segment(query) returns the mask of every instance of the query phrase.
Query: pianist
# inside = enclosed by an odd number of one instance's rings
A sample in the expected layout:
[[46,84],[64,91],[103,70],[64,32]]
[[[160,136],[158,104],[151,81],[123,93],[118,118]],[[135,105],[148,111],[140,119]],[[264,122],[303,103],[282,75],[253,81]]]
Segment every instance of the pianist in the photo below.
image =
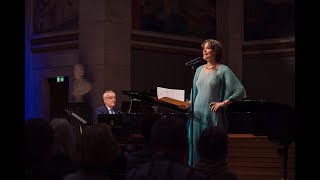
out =
[[98,121],[98,115],[101,114],[118,114],[121,112],[115,108],[116,102],[116,93],[112,90],[107,90],[103,95],[103,99],[104,105],[101,106],[96,109],[96,116],[95,123],[99,122]]

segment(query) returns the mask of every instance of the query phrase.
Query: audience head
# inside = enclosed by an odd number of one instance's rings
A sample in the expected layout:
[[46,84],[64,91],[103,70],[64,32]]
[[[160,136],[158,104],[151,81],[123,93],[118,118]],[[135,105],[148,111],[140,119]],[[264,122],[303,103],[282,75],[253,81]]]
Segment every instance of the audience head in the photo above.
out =
[[185,160],[188,148],[187,130],[186,127],[184,119],[169,117],[164,117],[154,122],[154,123],[151,130],[151,134],[149,142],[150,145],[155,152],[165,153],[174,158],[180,161],[184,161]]
[[227,133],[224,128],[214,127],[210,126],[202,131],[199,138],[197,146],[197,148],[199,155],[200,159],[221,160],[227,160],[228,152],[229,138]]
[[32,172],[32,174],[41,174],[48,170],[47,168],[49,167],[51,162],[53,153],[52,149],[52,145],[54,141],[54,134],[53,130],[48,121],[41,118],[32,118],[27,121],[25,125],[24,132],[24,149],[25,167],[26,171]]
[[112,134],[111,128],[107,124],[97,123],[99,124],[94,124],[90,127],[84,129],[81,136],[80,149],[81,152],[80,163],[82,170],[87,171],[100,171],[110,167],[111,163],[120,153],[120,147],[115,139]]
[[60,154],[69,157],[70,159],[75,152],[76,142],[76,135],[74,130],[68,120],[64,118],[55,118],[51,120],[50,124],[54,131],[54,150],[55,154]]
[[103,94],[103,98],[104,104],[110,108],[111,108],[115,107],[116,103],[116,93],[112,90],[108,90]]

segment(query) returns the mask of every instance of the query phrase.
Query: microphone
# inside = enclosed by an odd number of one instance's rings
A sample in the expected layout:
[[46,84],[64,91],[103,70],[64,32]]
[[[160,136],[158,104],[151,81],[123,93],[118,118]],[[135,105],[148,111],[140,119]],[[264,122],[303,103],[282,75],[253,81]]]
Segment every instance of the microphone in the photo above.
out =
[[200,62],[202,59],[201,57],[198,57],[194,59],[185,63],[185,66],[190,66]]

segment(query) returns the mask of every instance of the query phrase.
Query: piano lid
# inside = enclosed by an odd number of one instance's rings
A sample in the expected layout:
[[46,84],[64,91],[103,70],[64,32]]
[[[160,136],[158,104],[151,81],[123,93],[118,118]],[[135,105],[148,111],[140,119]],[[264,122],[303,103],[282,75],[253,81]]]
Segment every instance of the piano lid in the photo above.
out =
[[123,91],[123,95],[124,94],[132,98],[133,99],[137,99],[142,101],[146,103],[151,105],[155,105],[159,106],[173,110],[180,112],[187,113],[188,111],[188,109],[187,108],[183,108],[176,104],[168,102],[168,101],[161,100],[157,98],[157,94],[155,92],[147,91]]

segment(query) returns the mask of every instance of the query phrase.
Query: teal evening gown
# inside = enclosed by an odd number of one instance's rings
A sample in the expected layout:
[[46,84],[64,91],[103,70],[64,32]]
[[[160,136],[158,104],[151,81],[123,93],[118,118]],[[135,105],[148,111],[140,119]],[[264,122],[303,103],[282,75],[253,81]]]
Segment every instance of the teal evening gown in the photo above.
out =
[[[218,122],[218,113],[211,111],[211,107],[208,105],[212,102],[221,102],[225,100],[236,100],[246,98],[246,91],[241,83],[228,66],[222,65],[215,71],[210,72],[206,74],[204,67],[206,65],[202,65],[197,68],[193,81],[193,97],[190,94],[191,104],[189,110],[189,114],[192,110],[192,98],[195,98],[194,105],[193,132],[192,129],[191,116],[189,116],[187,124],[188,131],[189,147],[189,165],[195,164],[198,159],[198,156],[196,148],[197,142],[201,131],[210,125],[217,126]],[[193,133],[193,146],[191,141]]]

